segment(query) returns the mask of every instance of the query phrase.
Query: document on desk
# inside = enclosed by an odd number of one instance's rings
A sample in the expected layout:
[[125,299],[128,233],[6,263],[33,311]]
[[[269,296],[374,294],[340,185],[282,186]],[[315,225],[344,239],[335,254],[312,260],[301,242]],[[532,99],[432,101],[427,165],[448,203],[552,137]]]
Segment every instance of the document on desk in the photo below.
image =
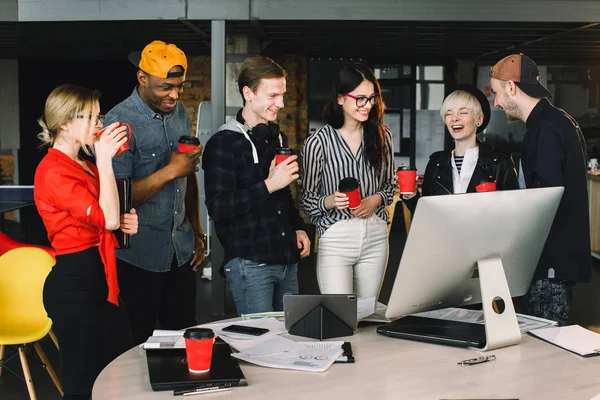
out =
[[154,330],[152,336],[148,338],[146,342],[140,346],[144,349],[181,349],[185,348],[185,341],[183,337],[184,330],[177,331],[175,330]]
[[530,331],[530,334],[552,344],[560,347],[584,357],[596,356],[600,355],[600,334],[584,328],[578,325],[569,325],[571,326],[552,327]]
[[[416,316],[438,319],[484,324],[485,322],[482,310],[474,310],[458,308],[447,308],[414,314]],[[537,317],[517,313],[516,315],[520,330],[522,334],[526,333],[532,330],[553,326],[557,324],[557,322]]]
[[322,372],[326,370],[343,354],[342,341],[322,342],[295,342],[289,339],[275,336],[251,348],[232,354],[233,357],[250,363],[270,368],[287,369],[311,372]]

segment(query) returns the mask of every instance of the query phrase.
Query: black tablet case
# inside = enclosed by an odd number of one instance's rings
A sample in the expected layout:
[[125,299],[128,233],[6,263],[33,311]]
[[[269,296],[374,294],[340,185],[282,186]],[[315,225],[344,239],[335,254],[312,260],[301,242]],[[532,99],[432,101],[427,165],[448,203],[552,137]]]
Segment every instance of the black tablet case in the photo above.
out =
[[166,349],[146,350],[147,361],[151,386],[154,391],[177,390],[185,390],[218,385],[247,386],[247,382],[236,358],[231,357],[231,350],[230,346],[219,340],[214,344],[211,368],[208,373],[197,374],[189,372],[186,358],[185,349]]

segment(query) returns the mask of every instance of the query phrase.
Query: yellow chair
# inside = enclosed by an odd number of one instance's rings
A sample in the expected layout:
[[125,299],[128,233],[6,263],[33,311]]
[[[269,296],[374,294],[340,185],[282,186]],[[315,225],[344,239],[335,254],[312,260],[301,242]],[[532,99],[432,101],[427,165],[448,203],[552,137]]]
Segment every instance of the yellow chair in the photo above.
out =
[[52,322],[48,317],[44,308],[42,298],[42,293],[45,280],[55,262],[54,258],[46,251],[35,247],[23,247],[13,249],[0,256],[0,367],[3,363],[4,350],[7,345],[18,345],[18,351],[30,399],[35,400],[36,396],[24,350],[26,345],[32,343],[41,360],[61,395],[64,394],[60,383],[44,352],[38,342],[50,332]]

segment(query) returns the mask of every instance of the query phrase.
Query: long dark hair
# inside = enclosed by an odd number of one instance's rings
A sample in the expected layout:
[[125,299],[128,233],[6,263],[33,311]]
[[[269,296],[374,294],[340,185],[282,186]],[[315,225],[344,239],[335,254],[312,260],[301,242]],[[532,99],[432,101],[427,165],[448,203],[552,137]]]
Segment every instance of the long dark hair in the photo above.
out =
[[323,115],[327,118],[328,124],[337,129],[341,128],[344,123],[344,113],[342,107],[337,101],[339,95],[344,95],[351,92],[365,80],[370,81],[374,86],[375,95],[378,95],[379,101],[370,109],[368,120],[363,123],[364,133],[363,139],[365,146],[364,151],[365,157],[369,165],[376,170],[378,175],[381,171],[384,156],[389,150],[385,144],[385,129],[383,120],[384,114],[384,106],[380,86],[372,70],[364,64],[358,63],[353,63],[345,66],[338,72],[331,92],[327,100],[323,109]]

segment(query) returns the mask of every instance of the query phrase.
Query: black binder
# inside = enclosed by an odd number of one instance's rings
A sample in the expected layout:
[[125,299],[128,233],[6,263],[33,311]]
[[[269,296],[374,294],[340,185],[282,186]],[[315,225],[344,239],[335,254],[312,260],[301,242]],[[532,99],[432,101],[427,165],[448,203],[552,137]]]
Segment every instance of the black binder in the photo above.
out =
[[146,350],[150,384],[154,391],[173,390],[187,390],[215,386],[247,386],[247,382],[236,358],[231,357],[231,350],[230,346],[218,339],[213,346],[213,353],[210,372],[199,374],[189,372],[186,360],[186,349],[166,349]]
[[284,300],[284,309],[286,324],[286,328],[290,334],[300,336],[313,338],[321,340],[352,335],[356,329],[357,319],[357,300],[355,295],[285,295]]
[[[127,213],[131,210],[132,206],[131,186],[131,182],[130,178],[120,178],[115,180],[116,181],[119,198],[120,215]],[[119,248],[123,249],[130,247],[130,243],[131,235],[124,233],[119,229],[113,231],[116,237],[119,244]]]

